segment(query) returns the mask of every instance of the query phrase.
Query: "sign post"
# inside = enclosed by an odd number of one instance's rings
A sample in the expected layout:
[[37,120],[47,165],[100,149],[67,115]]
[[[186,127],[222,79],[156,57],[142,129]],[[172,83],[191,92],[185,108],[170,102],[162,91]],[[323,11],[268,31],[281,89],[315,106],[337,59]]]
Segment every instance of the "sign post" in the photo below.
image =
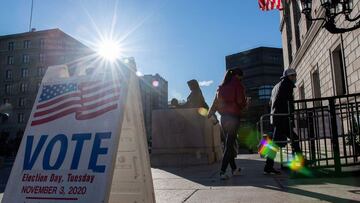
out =
[[119,61],[113,64],[88,63],[76,64],[71,67],[65,65],[49,67],[42,82],[29,119],[3,198],[2,203],[23,202],[138,202],[155,202],[146,138],[139,92],[138,79],[135,73],[136,69],[135,62],[127,59],[127,63]]

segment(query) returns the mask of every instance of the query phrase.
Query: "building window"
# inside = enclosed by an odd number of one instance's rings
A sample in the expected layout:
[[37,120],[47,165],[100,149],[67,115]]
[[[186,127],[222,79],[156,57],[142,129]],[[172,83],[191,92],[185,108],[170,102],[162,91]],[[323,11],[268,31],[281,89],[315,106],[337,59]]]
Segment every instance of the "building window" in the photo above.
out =
[[286,4],[286,5],[283,10],[284,14],[283,16],[286,29],[287,41],[286,45],[287,47],[287,53],[283,53],[287,55],[289,65],[291,64],[293,59],[292,58],[292,26],[291,19],[290,4]]
[[31,41],[29,40],[24,40],[24,48],[30,48],[31,44]]
[[66,57],[65,56],[61,56],[60,58],[60,62],[63,63],[65,63],[66,59]]
[[291,3],[293,7],[294,16],[293,14],[294,21],[295,33],[295,42],[294,40],[296,47],[296,51],[298,51],[301,42],[300,41],[300,29],[299,24],[301,17],[301,12],[299,6],[295,3],[297,2],[291,2]]
[[299,88],[299,98],[300,100],[304,100],[305,98],[305,89],[303,83]]
[[[314,98],[321,98],[321,93],[320,80],[319,71],[317,70],[315,71],[311,74],[312,89],[313,97]],[[314,104],[316,107],[321,106],[321,101],[315,101]]]
[[312,20],[308,20],[306,17],[306,23],[307,31],[309,31],[313,21]]
[[347,88],[346,83],[344,66],[343,55],[341,48],[341,45],[340,45],[331,52],[332,58],[331,56],[332,62],[333,74],[334,78],[333,78],[335,89],[335,95],[343,95],[347,93]]
[[22,92],[23,93],[27,91],[27,84],[23,83],[21,83],[20,86],[20,92]]
[[40,39],[40,47],[41,49],[45,48],[45,39]]
[[8,98],[4,98],[3,100],[3,104],[9,104],[10,103],[10,99]]
[[23,62],[24,64],[28,64],[30,61],[30,56],[28,55],[23,55]]
[[281,62],[282,58],[281,60],[279,56],[271,56],[270,61],[275,64],[281,64],[282,60]]
[[26,103],[26,99],[24,98],[19,98],[19,101],[18,106],[20,107],[24,107]]
[[28,77],[28,68],[22,68],[21,71],[21,77],[24,78]]
[[7,94],[11,94],[12,90],[12,86],[9,84],[5,84],[5,93]]
[[318,70],[317,70],[313,72],[311,76],[312,81],[313,97],[316,98],[320,98],[321,96],[321,95],[320,78]]
[[8,51],[13,51],[14,49],[14,42],[9,42],[8,45]]
[[39,55],[39,61],[40,63],[44,63],[45,61],[45,54],[41,53]]
[[[305,89],[303,84],[299,86],[299,98],[300,100],[304,100],[305,98]],[[301,102],[300,105],[301,108],[306,108],[306,102]]]
[[43,67],[38,67],[38,76],[43,76],[45,73],[45,68]]
[[18,116],[18,123],[24,123],[25,119],[24,118],[24,114],[23,113],[19,113]]
[[8,56],[7,64],[10,65],[14,64],[14,57],[12,56]]
[[7,80],[13,79],[12,78],[12,70],[6,70],[6,72],[5,76]]
[[61,40],[57,42],[58,44],[58,48],[65,48],[65,42],[62,40]]
[[259,99],[262,100],[269,100],[271,98],[271,94],[273,87],[272,85],[262,85],[264,86],[260,86],[259,89]]

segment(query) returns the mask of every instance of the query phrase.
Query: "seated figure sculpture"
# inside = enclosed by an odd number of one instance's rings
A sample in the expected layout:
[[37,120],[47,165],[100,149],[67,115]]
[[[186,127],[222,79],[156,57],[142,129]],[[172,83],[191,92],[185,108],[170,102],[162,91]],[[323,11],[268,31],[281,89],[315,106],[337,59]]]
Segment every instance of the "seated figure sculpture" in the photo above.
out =
[[171,101],[171,107],[174,108],[204,108],[208,110],[209,108],[208,104],[206,103],[201,90],[198,82],[194,79],[191,80],[187,82],[187,83],[190,90],[191,91],[188,97],[187,96],[187,101],[183,104],[179,104],[177,100],[178,99],[173,98]]

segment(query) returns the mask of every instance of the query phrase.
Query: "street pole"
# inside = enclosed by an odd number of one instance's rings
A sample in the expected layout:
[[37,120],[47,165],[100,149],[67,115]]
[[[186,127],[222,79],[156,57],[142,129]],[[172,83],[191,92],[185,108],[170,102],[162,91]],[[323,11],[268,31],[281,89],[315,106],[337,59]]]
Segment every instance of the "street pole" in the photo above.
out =
[[32,19],[33,11],[33,0],[31,2],[31,10],[30,17],[29,28],[29,32],[31,32]]

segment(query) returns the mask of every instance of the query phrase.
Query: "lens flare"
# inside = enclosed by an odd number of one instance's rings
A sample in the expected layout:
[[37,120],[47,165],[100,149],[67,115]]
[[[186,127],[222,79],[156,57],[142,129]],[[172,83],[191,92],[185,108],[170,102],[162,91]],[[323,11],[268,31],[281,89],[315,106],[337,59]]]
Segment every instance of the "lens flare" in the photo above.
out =
[[102,57],[107,60],[111,62],[113,62],[120,57],[121,49],[120,50],[120,45],[117,41],[108,39],[109,40],[105,40],[99,43],[97,47],[97,53]]
[[124,63],[128,64],[130,61],[129,59],[125,58],[124,61]]
[[208,115],[208,110],[205,108],[202,107],[198,109],[198,113],[202,116],[204,116],[204,117]]
[[305,160],[301,154],[296,154],[293,159],[290,160],[288,164],[289,169],[294,172],[299,173],[306,176],[312,176],[312,175],[311,171],[307,168],[306,168],[305,164]]
[[152,84],[154,87],[158,87],[159,85],[159,81],[154,80],[152,83]]
[[[136,71],[136,75],[139,77],[143,76],[143,73],[139,72],[141,71]],[[126,63],[126,62],[125,61],[125,63]]]
[[263,157],[269,158],[274,160],[276,156],[276,154],[279,150],[279,148],[266,134],[263,139],[261,141],[259,149],[259,154]]
[[304,160],[302,156],[300,155],[295,155],[295,159],[294,157],[291,161],[290,159],[289,165],[288,163],[290,169],[294,171],[298,171],[302,169],[304,166]]
[[238,131],[238,139],[243,140],[246,147],[251,150],[257,150],[257,147],[261,138],[261,133],[253,127],[251,126],[242,126],[244,127],[240,127]]

